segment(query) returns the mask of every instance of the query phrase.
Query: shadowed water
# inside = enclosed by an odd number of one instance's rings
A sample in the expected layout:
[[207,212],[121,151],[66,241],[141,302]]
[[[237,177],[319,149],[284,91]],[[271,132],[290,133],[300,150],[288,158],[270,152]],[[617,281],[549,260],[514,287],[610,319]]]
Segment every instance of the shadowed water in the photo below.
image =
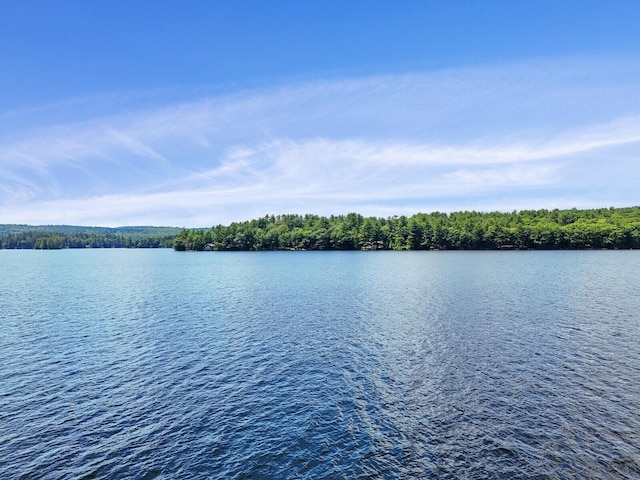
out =
[[67,250],[53,252],[0,250],[0,478],[238,478],[524,478],[577,479],[640,478],[640,251],[526,252],[348,252],[178,253],[167,250]]

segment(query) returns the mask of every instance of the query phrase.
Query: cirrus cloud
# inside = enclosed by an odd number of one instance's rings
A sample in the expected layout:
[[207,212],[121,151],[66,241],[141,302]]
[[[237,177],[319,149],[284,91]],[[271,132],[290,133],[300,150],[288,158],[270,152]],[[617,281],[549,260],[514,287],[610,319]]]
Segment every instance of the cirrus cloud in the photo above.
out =
[[245,219],[269,213],[294,212],[328,214],[355,211],[370,215],[410,214],[419,211],[469,209],[478,210],[637,204],[640,115],[637,62],[602,60],[553,62],[327,81],[222,95],[135,111],[133,107],[119,114],[48,126],[42,118],[38,128],[14,130],[6,126],[0,131],[0,223],[150,224],[202,226]]

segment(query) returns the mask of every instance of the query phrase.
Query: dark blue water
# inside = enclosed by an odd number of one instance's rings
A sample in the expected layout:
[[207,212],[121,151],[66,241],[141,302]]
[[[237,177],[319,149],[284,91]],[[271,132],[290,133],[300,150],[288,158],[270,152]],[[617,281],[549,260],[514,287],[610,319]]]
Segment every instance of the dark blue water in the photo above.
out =
[[137,478],[348,478],[524,478],[577,479],[640,478],[640,251],[542,252],[360,252],[178,253],[167,250],[69,250],[52,252],[0,250],[0,479]]

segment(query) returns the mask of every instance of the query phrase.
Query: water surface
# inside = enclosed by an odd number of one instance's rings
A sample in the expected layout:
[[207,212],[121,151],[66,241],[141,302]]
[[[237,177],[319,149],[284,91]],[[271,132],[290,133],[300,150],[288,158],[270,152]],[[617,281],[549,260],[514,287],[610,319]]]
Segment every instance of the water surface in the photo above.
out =
[[65,250],[61,251],[0,251],[0,478],[524,478],[640,478],[640,251],[518,252],[344,252],[178,253],[167,250]]

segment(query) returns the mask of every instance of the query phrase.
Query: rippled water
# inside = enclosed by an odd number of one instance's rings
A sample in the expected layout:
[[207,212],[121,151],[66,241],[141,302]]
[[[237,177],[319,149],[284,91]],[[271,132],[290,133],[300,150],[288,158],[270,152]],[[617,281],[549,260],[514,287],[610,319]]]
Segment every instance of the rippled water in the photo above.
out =
[[356,252],[178,253],[167,250],[68,250],[64,251],[0,251],[0,478],[444,478],[640,478],[640,251],[527,252]]

